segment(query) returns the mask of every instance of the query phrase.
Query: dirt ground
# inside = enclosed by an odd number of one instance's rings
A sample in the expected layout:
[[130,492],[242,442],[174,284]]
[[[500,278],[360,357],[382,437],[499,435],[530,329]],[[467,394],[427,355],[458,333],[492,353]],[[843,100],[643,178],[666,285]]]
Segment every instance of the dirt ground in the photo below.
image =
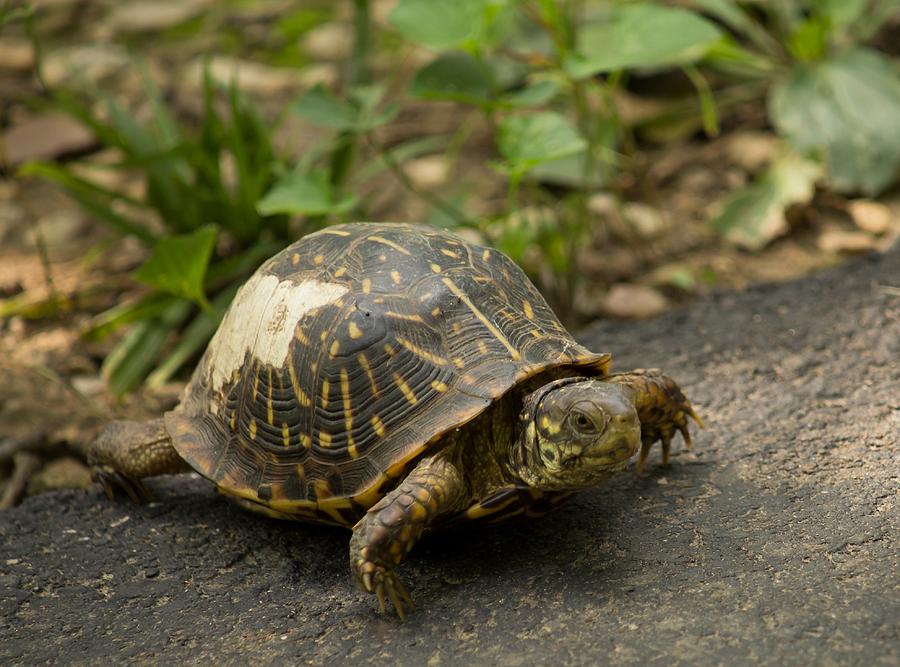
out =
[[600,489],[585,493],[546,519],[433,536],[416,549],[402,573],[420,607],[405,624],[377,612],[374,600],[356,589],[348,574],[346,532],[261,519],[233,506],[198,479],[161,478],[153,486],[159,500],[144,507],[106,500],[97,489],[39,494],[0,516],[0,664],[141,662],[146,663],[346,663],[402,664],[823,665],[900,665],[900,583],[898,477],[900,411],[900,248],[883,256],[872,255],[799,281],[719,293],[653,320],[632,323],[600,322],[580,335],[591,348],[612,350],[619,368],[658,365],[680,380],[708,423],[691,453],[678,449],[669,468],[651,464],[643,478],[625,472]]

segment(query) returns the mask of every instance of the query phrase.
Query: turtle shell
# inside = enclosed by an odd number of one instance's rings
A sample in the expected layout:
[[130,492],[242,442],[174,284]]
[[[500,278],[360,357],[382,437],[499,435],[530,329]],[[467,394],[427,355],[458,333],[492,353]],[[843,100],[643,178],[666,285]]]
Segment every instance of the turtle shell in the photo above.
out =
[[307,236],[271,258],[241,287],[197,368],[178,408],[166,415],[166,424],[178,452],[191,466],[223,490],[272,515],[351,525],[403,476],[419,457],[440,447],[442,435],[471,421],[520,381],[553,368],[578,366],[583,374],[605,374],[610,359],[608,354],[594,354],[575,342],[519,267],[503,254],[431,227],[401,224],[357,223],[332,227]]

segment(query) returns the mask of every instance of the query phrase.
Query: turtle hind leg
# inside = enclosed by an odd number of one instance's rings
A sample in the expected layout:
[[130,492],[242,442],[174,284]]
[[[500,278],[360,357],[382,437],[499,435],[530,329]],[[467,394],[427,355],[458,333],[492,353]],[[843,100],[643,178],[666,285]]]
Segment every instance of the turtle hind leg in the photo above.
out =
[[161,419],[155,419],[147,422],[114,421],[107,425],[88,449],[88,462],[91,467],[94,480],[100,483],[108,497],[113,498],[117,489],[123,491],[136,503],[151,499],[151,495],[142,482],[143,478],[166,474],[175,474],[189,471],[188,467],[175,449]]

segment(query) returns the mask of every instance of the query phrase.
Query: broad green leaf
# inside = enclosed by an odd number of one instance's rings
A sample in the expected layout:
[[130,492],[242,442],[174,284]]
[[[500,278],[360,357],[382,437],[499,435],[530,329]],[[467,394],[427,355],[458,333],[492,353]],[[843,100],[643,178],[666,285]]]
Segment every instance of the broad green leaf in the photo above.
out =
[[371,114],[377,107],[384,98],[387,91],[386,86],[381,84],[372,84],[370,85],[359,85],[352,88],[349,92],[349,97],[353,102],[355,107],[359,109],[362,114]]
[[320,84],[306,92],[292,107],[293,111],[313,124],[341,131],[373,129],[390,121],[396,115],[398,108],[392,104],[379,112],[375,110],[383,95],[383,88],[378,86],[366,86],[353,89],[350,94],[352,102],[340,100]]
[[455,0],[451,2],[444,0],[400,0],[389,15],[389,21],[403,36],[413,42],[438,50],[456,47],[466,42],[477,38],[485,26],[486,13],[491,0]]
[[421,99],[434,100],[449,100],[478,105],[486,104],[490,97],[490,82],[483,66],[471,55],[461,52],[444,53],[417,72],[410,86],[410,94]]
[[555,98],[560,93],[560,87],[557,82],[550,80],[544,80],[517,91],[505,95],[502,99],[503,104],[513,107],[536,107],[546,104]]
[[299,115],[314,124],[338,130],[354,129],[358,122],[358,111],[352,106],[338,99],[320,84],[308,91],[292,105],[292,110]]
[[900,168],[900,79],[891,63],[875,52],[865,49],[858,49],[811,66],[798,66],[787,80],[774,87],[769,98],[770,113],[776,127],[802,153],[823,153],[828,163],[831,185],[839,191],[848,192],[861,191],[869,195],[877,194],[895,182]]
[[586,150],[554,160],[541,163],[529,171],[528,178],[533,181],[575,189],[580,188],[586,185],[592,188],[599,188],[606,184],[607,176],[604,172],[609,170],[601,164],[599,169],[594,170],[589,183],[585,184],[585,166]]
[[585,77],[612,70],[690,63],[700,59],[721,36],[719,29],[701,16],[688,10],[649,3],[640,3],[614,7],[607,22],[585,26],[578,34],[577,55],[567,60],[566,68],[573,77]]
[[204,307],[208,307],[203,286],[207,267],[215,245],[217,230],[212,226],[207,226],[190,234],[170,237],[160,240],[154,248],[150,257],[133,275],[136,279],[167,293],[188,299]]
[[399,106],[395,104],[388,104],[379,110],[379,106],[384,98],[388,87],[378,84],[356,86],[350,90],[349,97],[358,110],[357,130],[366,131],[374,129],[391,121],[399,111]]
[[356,203],[352,197],[338,197],[324,172],[303,173],[295,171],[277,183],[273,187],[257,204],[257,210],[263,215],[282,213],[294,215],[326,215],[346,211]]
[[814,194],[815,183],[823,174],[819,164],[790,152],[778,157],[766,172],[755,182],[729,197],[725,202],[723,210],[712,222],[714,229],[737,245],[753,250],[759,250],[775,238],[785,233],[789,227],[784,213],[790,205],[809,202]]
[[586,142],[573,125],[563,115],[553,112],[542,112],[532,114],[508,117],[502,120],[498,129],[498,148],[511,172],[522,174],[539,164],[557,159],[583,151],[586,147]]

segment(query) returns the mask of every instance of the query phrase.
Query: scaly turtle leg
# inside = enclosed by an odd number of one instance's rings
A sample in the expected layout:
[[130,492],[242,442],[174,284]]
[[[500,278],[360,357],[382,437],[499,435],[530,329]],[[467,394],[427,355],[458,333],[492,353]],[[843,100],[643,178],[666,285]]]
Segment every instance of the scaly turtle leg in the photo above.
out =
[[394,570],[417,542],[424,531],[435,518],[443,514],[458,511],[461,507],[464,491],[463,479],[456,467],[442,458],[434,457],[422,460],[399,486],[376,503],[354,527],[350,543],[350,565],[355,578],[363,589],[376,595],[383,611],[385,607],[385,599],[389,598],[401,620],[405,620],[406,609],[414,609],[414,603]]
[[97,438],[88,448],[88,462],[91,467],[94,480],[100,483],[108,497],[112,499],[117,489],[124,491],[136,504],[149,499],[151,495],[141,481],[142,478],[166,474],[175,474],[189,471],[189,467],[177,453],[165,429],[162,418],[146,422],[114,421],[107,425]]
[[641,435],[642,445],[636,468],[637,473],[641,473],[652,445],[658,441],[662,444],[662,464],[668,464],[671,440],[676,430],[681,433],[687,449],[691,449],[692,444],[688,426],[688,417],[692,418],[702,429],[703,421],[695,411],[675,381],[654,369],[638,369],[627,373],[619,373],[608,376],[604,380],[630,387],[634,393],[635,405],[641,425]]

